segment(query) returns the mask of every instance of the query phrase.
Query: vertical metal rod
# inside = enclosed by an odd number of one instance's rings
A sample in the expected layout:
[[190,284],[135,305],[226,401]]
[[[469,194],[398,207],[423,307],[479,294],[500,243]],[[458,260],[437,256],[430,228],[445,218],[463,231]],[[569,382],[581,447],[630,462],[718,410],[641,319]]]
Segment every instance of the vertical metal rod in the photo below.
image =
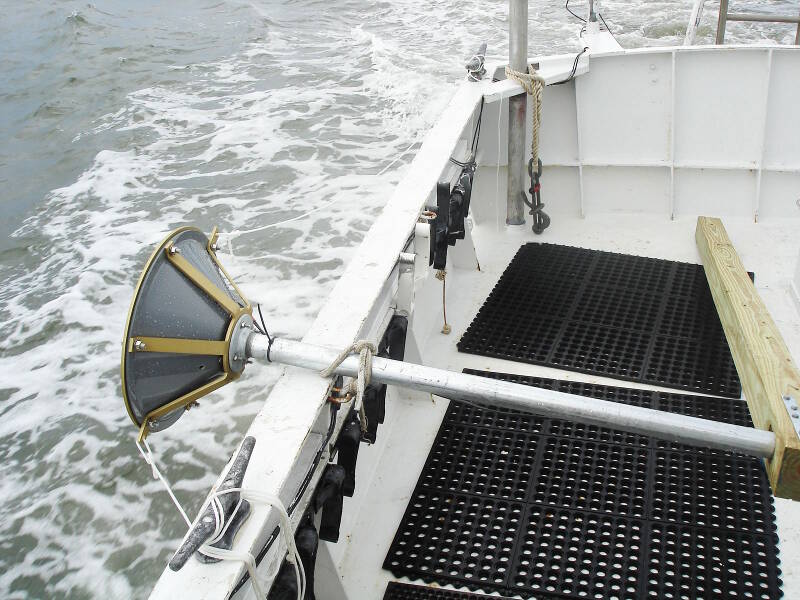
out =
[[728,13],[728,0],[720,0],[720,3],[718,19],[718,23],[715,43],[719,45],[724,44],[724,40]]
[[796,45],[800,45],[800,22],[798,22],[794,44]]
[[[507,210],[506,225],[520,225],[525,223],[524,211],[525,147],[525,133],[527,94],[509,97],[507,192]],[[509,66],[516,71],[527,72],[527,44],[528,0],[509,0]]]

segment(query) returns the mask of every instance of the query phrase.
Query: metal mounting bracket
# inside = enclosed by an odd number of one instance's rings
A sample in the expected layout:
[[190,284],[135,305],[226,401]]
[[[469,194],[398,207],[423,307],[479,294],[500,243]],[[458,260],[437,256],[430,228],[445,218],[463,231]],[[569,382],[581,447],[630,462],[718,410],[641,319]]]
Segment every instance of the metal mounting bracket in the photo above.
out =
[[800,407],[795,399],[791,396],[784,396],[783,399],[795,429],[795,430],[800,438]]

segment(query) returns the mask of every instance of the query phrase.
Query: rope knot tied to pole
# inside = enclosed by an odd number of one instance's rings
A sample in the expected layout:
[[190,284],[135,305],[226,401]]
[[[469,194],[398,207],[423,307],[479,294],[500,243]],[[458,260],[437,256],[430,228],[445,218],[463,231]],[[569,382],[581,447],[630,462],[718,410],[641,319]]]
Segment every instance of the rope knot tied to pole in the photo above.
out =
[[539,157],[539,133],[541,121],[541,111],[542,103],[541,99],[542,91],[545,85],[545,79],[538,74],[533,64],[529,65],[527,73],[517,71],[506,65],[505,72],[507,78],[517,81],[523,88],[527,94],[531,96],[533,106],[531,155],[534,166],[537,162]]
[[359,354],[359,366],[356,379],[351,381],[346,390],[346,394],[355,398],[355,403],[360,415],[362,433],[367,431],[368,425],[363,403],[363,398],[366,388],[370,383],[372,372],[372,360],[377,348],[375,344],[367,340],[359,340],[342,350],[330,365],[320,373],[322,377],[328,378],[332,376],[338,367],[352,354]]
[[540,134],[542,107],[542,92],[545,86],[545,80],[536,70],[535,65],[529,64],[527,73],[517,71],[506,66],[505,71],[507,78],[517,81],[531,98],[532,102],[532,116],[531,157],[528,168],[531,179],[531,201],[526,198],[523,192],[523,201],[531,209],[530,213],[533,217],[533,231],[538,234],[542,233],[550,224],[550,217],[542,211],[544,205],[541,201],[540,189],[541,161],[539,156]]

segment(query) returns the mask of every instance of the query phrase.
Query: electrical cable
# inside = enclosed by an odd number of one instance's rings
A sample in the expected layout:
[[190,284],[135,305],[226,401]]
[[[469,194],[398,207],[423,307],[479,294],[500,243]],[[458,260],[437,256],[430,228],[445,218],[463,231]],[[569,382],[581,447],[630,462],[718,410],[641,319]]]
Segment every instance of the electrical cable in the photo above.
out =
[[585,23],[586,19],[583,18],[578,15],[572,11],[569,7],[570,0],[566,0],[565,7],[566,10],[574,17],[580,21]]
[[268,341],[268,345],[266,357],[268,362],[272,362],[270,354],[272,346],[276,338],[275,336],[271,336],[266,326],[261,307],[260,302],[257,306],[257,311],[259,315],[262,327],[261,332],[267,337]]
[[551,85],[561,85],[569,82],[574,79],[577,69],[580,57],[588,50],[588,46],[582,49],[576,56],[573,63],[572,69],[569,75],[566,79],[550,84]]
[[609,34],[612,35],[612,38],[619,43],[616,38],[616,37],[607,24],[604,19],[601,13],[597,12],[598,16]]
[[450,162],[462,168],[473,167],[475,166],[476,153],[480,135],[482,118],[482,114],[485,102],[482,96],[477,122],[474,129],[470,148],[470,155],[468,161],[460,161],[452,157],[448,158]]

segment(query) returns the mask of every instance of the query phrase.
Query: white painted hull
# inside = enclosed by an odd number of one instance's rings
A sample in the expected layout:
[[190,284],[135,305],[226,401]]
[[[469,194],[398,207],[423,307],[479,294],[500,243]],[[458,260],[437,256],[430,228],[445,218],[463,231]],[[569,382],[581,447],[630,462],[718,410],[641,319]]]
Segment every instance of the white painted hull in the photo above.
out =
[[[410,314],[406,360],[457,371],[474,368],[635,387],[653,387],[456,352],[455,344],[520,245],[532,240],[700,263],[694,240],[695,219],[700,214],[722,217],[745,265],[758,273],[757,287],[794,356],[800,359],[800,262],[800,111],[796,110],[800,88],[800,48],[664,48],[594,54],[581,62],[574,82],[545,88],[541,153],[544,162],[543,197],[553,225],[537,238],[528,227],[505,227],[507,96],[520,90],[509,82],[465,83],[428,136],[412,166],[359,249],[304,340],[319,345],[341,348],[360,338],[378,339],[395,309]],[[339,544],[320,543],[317,571],[318,598],[350,600],[380,598],[391,575],[380,568],[437,430],[447,401],[390,387],[385,421],[376,444],[360,448],[355,496],[345,499]],[[313,372],[288,367],[248,431],[257,441],[243,487],[276,493],[289,503],[327,429],[326,394],[329,382]],[[471,211],[472,233],[450,250],[447,274],[449,336],[441,333],[441,283],[426,266],[427,239],[413,239],[420,210],[435,202],[436,182],[455,179],[460,169],[448,161],[451,156],[465,160],[482,96],[485,100]],[[209,566],[192,559],[178,574],[166,569],[156,586],[152,598],[226,599],[244,572],[243,564],[232,560]],[[278,521],[265,507],[256,507],[236,538],[236,550],[257,553]],[[782,556],[794,556],[800,542],[800,504],[776,500]],[[566,78],[575,56],[538,59],[549,83]],[[398,256],[402,251],[418,253],[411,287],[399,277]],[[785,597],[800,597],[800,577],[786,561],[783,574]],[[277,542],[259,569],[265,583],[286,550]],[[308,500],[307,494],[293,514],[297,520]],[[324,455],[310,489],[326,463]],[[246,597],[248,585],[236,597]]]

